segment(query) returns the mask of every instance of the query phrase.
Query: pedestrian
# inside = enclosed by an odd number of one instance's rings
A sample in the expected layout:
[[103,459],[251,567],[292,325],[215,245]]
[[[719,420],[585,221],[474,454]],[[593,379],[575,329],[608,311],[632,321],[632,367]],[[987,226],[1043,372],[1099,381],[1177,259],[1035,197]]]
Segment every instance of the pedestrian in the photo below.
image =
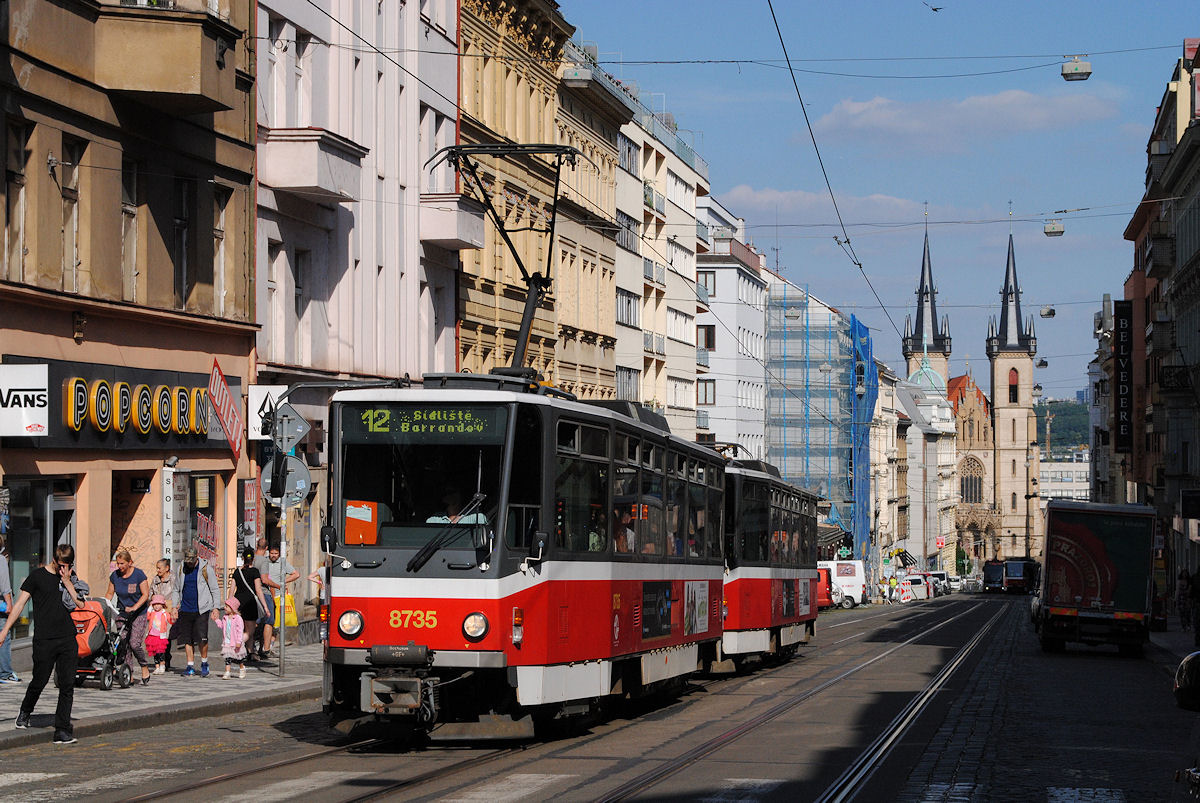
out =
[[[0,535],[0,615],[6,615],[13,605],[11,581],[8,562],[8,555],[5,539]],[[11,651],[12,637],[10,636],[0,642],[0,683],[17,683],[21,680],[14,672],[11,661]]]
[[258,620],[264,617],[269,609],[259,570],[254,565],[256,555],[253,547],[247,547],[243,552],[243,565],[236,570],[233,575],[235,590],[234,596],[239,604],[239,613],[244,622],[244,629],[249,650],[254,651],[255,636]]
[[115,594],[119,611],[128,629],[129,648],[125,657],[131,671],[140,666],[142,686],[150,683],[151,662],[145,647],[148,625],[147,615],[151,597],[148,578],[142,570],[136,567],[128,550],[120,549],[114,554],[116,568],[110,575],[105,597],[110,598]]
[[[182,675],[189,677],[197,675],[207,677],[209,673],[208,659],[208,619],[221,620],[215,606],[220,598],[219,586],[214,572],[207,562],[200,559],[195,548],[187,548],[184,553],[184,562],[176,571],[173,578],[173,601],[178,612],[179,636],[185,646],[187,666]],[[194,664],[197,647],[200,653],[201,666],[198,674]]]
[[[173,593],[173,584],[171,574],[171,558],[161,558],[156,563],[154,577],[150,579],[150,590],[151,596],[163,596],[165,604],[165,609],[170,616],[171,626],[177,621],[177,611],[173,609],[172,603]],[[165,650],[162,654],[162,663],[156,666],[156,673],[170,672],[171,666],[171,641],[179,636],[176,628],[172,627],[172,631],[166,636],[167,640]]]
[[146,650],[155,665],[153,674],[164,674],[168,669],[168,663],[170,640],[169,636],[172,623],[172,614],[167,610],[165,596],[156,593],[151,600],[151,609],[147,615],[148,626],[146,642]]
[[222,654],[225,660],[225,669],[222,679],[230,679],[233,667],[237,667],[238,678],[245,678],[245,671],[244,660],[247,654],[246,640],[243,617],[239,613],[240,603],[236,597],[231,597],[224,602],[224,615],[221,620],[222,636]]
[[16,729],[29,728],[31,715],[52,671],[57,673],[58,701],[55,713],[53,742],[58,745],[76,743],[71,722],[76,667],[78,658],[75,625],[69,612],[84,601],[88,592],[87,585],[75,577],[73,570],[75,551],[69,543],[55,546],[53,562],[31,572],[24,580],[20,593],[0,631],[0,642],[5,640],[28,602],[33,600],[33,668],[31,678],[15,721]]
[[[263,647],[259,657],[266,659],[271,652],[275,630],[282,623],[276,620],[285,616],[285,604],[288,584],[299,578],[299,572],[285,559],[281,557],[280,546],[272,545],[269,550],[266,568],[262,575],[262,584],[268,595],[269,612],[273,612],[272,619],[263,626]],[[280,597],[277,605],[276,595]]]

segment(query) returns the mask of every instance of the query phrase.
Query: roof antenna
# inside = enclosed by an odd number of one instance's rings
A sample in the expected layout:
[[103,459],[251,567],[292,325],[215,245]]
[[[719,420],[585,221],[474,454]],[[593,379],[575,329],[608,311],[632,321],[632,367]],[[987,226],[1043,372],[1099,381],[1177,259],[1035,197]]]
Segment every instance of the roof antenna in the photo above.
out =
[[1008,214],[1009,216],[1009,224],[1010,232],[1009,230],[1010,236],[1012,233],[1012,214],[1013,216],[1012,207],[1012,203],[1011,198],[1008,202],[1009,210]]
[[928,201],[924,201],[924,203],[925,231],[928,232]]

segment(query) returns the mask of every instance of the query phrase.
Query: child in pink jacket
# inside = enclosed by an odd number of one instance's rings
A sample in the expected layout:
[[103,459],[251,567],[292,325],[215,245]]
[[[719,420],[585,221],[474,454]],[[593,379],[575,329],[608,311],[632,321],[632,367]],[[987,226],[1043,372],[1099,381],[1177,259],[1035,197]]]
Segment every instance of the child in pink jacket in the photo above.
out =
[[225,659],[225,671],[221,679],[230,679],[233,666],[237,666],[239,678],[245,678],[246,670],[243,662],[247,654],[245,642],[244,622],[239,613],[240,604],[236,598],[232,597],[224,601],[224,615],[221,620],[222,636],[222,647],[221,652]]

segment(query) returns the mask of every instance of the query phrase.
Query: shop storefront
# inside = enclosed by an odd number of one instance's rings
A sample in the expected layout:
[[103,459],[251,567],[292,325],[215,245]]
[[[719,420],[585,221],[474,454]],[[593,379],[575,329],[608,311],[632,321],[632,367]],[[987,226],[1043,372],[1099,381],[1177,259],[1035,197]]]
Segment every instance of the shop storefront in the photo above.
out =
[[[3,354],[0,360],[0,531],[8,545],[14,587],[52,556],[55,545],[68,542],[75,547],[78,574],[99,594],[103,592],[116,550],[129,549],[136,565],[150,575],[159,557],[178,557],[186,546],[196,546],[218,569],[232,565],[243,508],[239,480],[250,476],[249,462],[240,449],[245,431],[235,433],[239,449],[232,449],[209,399],[210,368],[215,356],[194,350],[170,353],[144,350],[144,367],[42,358],[32,354]],[[231,397],[240,402],[248,358],[221,357]],[[32,425],[27,409],[17,422],[12,400],[20,398],[43,408]],[[31,635],[32,612],[28,608],[15,634],[19,640]],[[44,385],[29,384],[30,366],[44,374]]]

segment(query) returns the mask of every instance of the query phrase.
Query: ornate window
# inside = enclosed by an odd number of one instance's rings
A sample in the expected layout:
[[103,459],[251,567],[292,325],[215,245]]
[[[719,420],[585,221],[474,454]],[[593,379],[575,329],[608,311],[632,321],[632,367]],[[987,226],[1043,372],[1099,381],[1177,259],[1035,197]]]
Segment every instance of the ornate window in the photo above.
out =
[[1009,399],[1010,403],[1018,403],[1018,393],[1019,375],[1017,369],[1011,368],[1009,374]]
[[959,466],[961,502],[971,504],[980,504],[983,500],[982,492],[984,471],[982,464],[975,457],[966,457]]

